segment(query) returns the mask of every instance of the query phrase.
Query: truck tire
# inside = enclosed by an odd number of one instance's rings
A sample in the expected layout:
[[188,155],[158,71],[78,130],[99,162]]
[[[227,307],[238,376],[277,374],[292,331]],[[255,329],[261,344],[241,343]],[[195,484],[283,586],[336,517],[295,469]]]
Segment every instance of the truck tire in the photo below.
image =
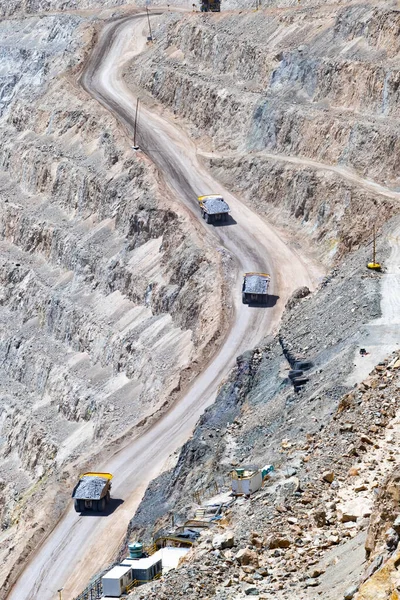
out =
[[98,512],[104,512],[106,507],[106,498],[104,497],[99,500],[98,501]]
[[111,499],[110,494],[110,493],[108,490],[105,497],[106,503],[107,504],[109,504]]
[[243,304],[248,304],[248,299],[246,298],[246,294],[244,293],[242,293],[242,300]]
[[77,513],[78,513],[82,512],[81,505],[81,504],[80,500],[76,499],[74,501],[74,508]]
[[205,220],[208,225],[211,221],[210,215],[207,213],[205,213]]

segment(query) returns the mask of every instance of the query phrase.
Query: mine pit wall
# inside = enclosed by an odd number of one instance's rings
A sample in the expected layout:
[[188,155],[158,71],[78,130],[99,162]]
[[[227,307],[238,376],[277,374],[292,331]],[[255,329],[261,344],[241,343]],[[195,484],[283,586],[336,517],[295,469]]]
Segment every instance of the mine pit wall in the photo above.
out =
[[[291,301],[285,313],[277,336],[268,338],[257,348],[238,357],[236,367],[222,387],[214,405],[207,410],[198,422],[193,436],[182,448],[175,467],[151,483],[141,504],[130,525],[127,539],[135,539],[141,536],[150,540],[153,532],[170,527],[172,513],[177,524],[192,517],[197,504],[193,493],[200,491],[204,500],[215,495],[215,482],[227,484],[232,466],[273,464],[282,475],[287,465],[281,450],[281,440],[288,439],[300,448],[308,436],[329,428],[339,400],[348,391],[347,376],[352,371],[354,356],[364,324],[380,316],[380,275],[366,273],[365,266],[368,250],[362,249],[350,254],[341,266],[328,275],[314,294]],[[296,394],[287,376],[290,365],[283,351],[288,351],[294,356],[302,356],[313,363],[312,369],[305,373],[310,381]],[[247,537],[249,532],[238,523],[231,524],[239,537]],[[382,257],[387,251],[383,242],[379,249]]]
[[[293,229],[312,238],[327,262],[335,255],[341,256],[366,238],[377,216],[382,224],[394,213],[393,201],[375,191],[370,191],[323,167],[338,167],[394,190],[398,188],[397,154],[400,146],[398,72],[396,61],[399,51],[397,28],[400,24],[400,13],[385,6],[354,5],[309,10],[299,7],[277,13],[265,11],[221,14],[216,16],[188,15],[184,18],[171,15],[165,17],[156,33],[157,43],[152,50],[135,60],[126,74],[126,80],[139,85],[186,122],[191,134],[208,154],[205,159],[218,178],[243,196],[257,211],[265,214],[281,227],[288,222],[293,224]],[[306,161],[314,161],[322,166],[316,167]],[[284,160],[296,158],[296,165]]]
[[205,235],[169,193],[148,161],[134,157],[114,120],[77,86],[79,70],[101,24],[78,16],[59,15],[0,23],[0,53],[10,75],[0,76],[0,331],[0,374],[2,382],[0,401],[0,520],[3,531],[0,547],[0,599],[4,596],[27,556],[62,511],[77,474],[89,456],[118,438],[175,396],[195,374],[203,355],[209,357],[226,329],[227,317],[223,308],[225,294],[220,253],[213,253]]

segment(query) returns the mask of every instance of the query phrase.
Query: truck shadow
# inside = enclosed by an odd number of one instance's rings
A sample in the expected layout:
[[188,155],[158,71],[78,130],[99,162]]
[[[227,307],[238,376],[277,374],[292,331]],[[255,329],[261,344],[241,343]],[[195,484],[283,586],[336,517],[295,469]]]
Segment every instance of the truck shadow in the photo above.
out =
[[90,510],[83,511],[79,514],[82,516],[89,517],[105,517],[109,516],[115,512],[119,506],[123,504],[124,500],[121,499],[111,498],[109,503],[106,507],[105,511],[103,512],[92,511]]
[[211,223],[214,226],[218,228],[221,227],[223,227],[235,225],[237,224],[237,221],[230,215],[228,215],[228,219],[225,221],[215,221]]
[[251,308],[270,308],[274,307],[279,299],[279,296],[273,295],[268,295],[266,301],[264,302],[249,302],[248,305]]

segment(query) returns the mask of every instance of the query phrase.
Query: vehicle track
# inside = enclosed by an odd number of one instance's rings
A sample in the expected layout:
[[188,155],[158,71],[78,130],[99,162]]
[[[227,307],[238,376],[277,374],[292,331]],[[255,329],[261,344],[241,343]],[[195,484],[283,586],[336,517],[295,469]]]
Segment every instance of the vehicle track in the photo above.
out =
[[[70,600],[81,591],[92,576],[113,560],[125,534],[127,526],[151,480],[159,474],[168,457],[187,440],[203,410],[213,402],[220,382],[234,364],[236,356],[255,345],[278,324],[287,299],[295,288],[306,285],[312,289],[317,272],[283,242],[274,229],[215,181],[197,159],[196,147],[183,132],[167,120],[142,107],[138,135],[139,148],[155,163],[172,192],[201,222],[211,243],[230,252],[236,263],[236,283],[233,293],[234,318],[224,343],[202,374],[198,376],[185,395],[143,433],[120,450],[105,464],[92,465],[93,469],[105,470],[114,473],[112,496],[125,500],[110,516],[80,516],[75,513],[71,504],[63,517],[30,561],[7,598],[14,600],[49,600],[54,598],[57,589],[64,587],[64,600]],[[132,132],[136,99],[123,81],[122,70],[125,63],[146,48],[145,15],[139,14],[106,24],[80,82],[90,94],[115,115],[126,131]],[[272,277],[270,293],[276,297],[276,303],[267,308],[254,308],[241,304],[241,273],[246,270],[268,270]],[[222,193],[230,205],[236,225],[214,228],[201,221],[195,196],[214,192]]]

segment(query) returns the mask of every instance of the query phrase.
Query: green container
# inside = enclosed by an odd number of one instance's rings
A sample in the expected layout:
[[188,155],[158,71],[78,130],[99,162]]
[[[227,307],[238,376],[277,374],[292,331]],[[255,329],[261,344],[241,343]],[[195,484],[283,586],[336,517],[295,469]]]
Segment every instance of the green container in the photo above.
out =
[[243,478],[245,470],[246,469],[240,468],[238,469],[236,469],[236,471],[238,478]]
[[132,559],[138,559],[142,557],[143,553],[143,546],[141,543],[137,542],[138,543],[130,544],[128,546],[130,557]]

